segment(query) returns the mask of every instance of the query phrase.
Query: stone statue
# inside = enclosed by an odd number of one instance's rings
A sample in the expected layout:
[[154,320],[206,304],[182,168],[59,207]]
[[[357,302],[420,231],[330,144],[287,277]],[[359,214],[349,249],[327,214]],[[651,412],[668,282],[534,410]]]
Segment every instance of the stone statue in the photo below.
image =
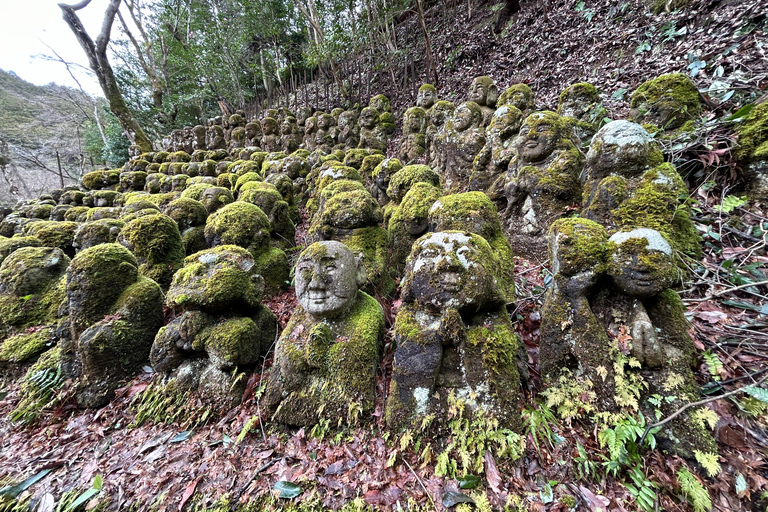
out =
[[357,116],[356,112],[352,110],[348,110],[343,112],[339,117],[336,130],[336,136],[338,144],[343,144],[346,149],[357,148],[360,141],[360,128],[357,123]]
[[260,146],[261,142],[262,133],[261,124],[256,121],[251,121],[245,125],[245,142],[247,147],[256,147]]
[[295,117],[287,116],[283,121],[280,128],[281,138],[281,147],[283,152],[287,155],[289,155],[295,151],[300,147],[302,140]]
[[373,410],[375,394],[375,377],[383,338],[384,316],[381,307],[373,298],[358,289],[365,281],[365,272],[353,253],[343,244],[335,241],[316,242],[302,252],[296,265],[296,295],[300,305],[294,313],[280,337],[275,350],[274,363],[268,379],[263,403],[274,412],[273,418],[280,422],[295,425],[313,425],[324,418],[334,425],[339,422],[353,424]]
[[205,126],[201,125],[197,125],[192,129],[193,135],[193,142],[192,147],[193,151],[200,150],[207,150],[206,135],[206,130]]
[[631,96],[628,120],[644,125],[652,125],[654,130],[660,130],[664,132],[676,130],[692,131],[695,120],[699,118],[702,109],[700,97],[697,87],[687,75],[680,73],[673,73],[660,76],[641,85]]
[[209,187],[204,189],[199,199],[206,209],[209,215],[224,206],[233,202],[234,198],[232,193],[228,188],[218,186],[214,187]]
[[335,119],[329,114],[323,114],[318,118],[317,131],[315,134],[315,149],[319,149],[325,152],[330,152],[335,144],[332,131],[335,125]]
[[[527,117],[515,142],[516,155],[511,158],[507,172],[504,177],[504,197],[508,205],[502,215],[506,220],[507,231],[511,236],[513,246],[519,254],[526,254],[530,257],[544,259],[546,255],[545,234],[552,222],[566,213],[568,208],[578,203],[581,192],[580,175],[585,160],[571,140],[571,126],[553,112],[541,111]],[[502,188],[496,183],[493,192]],[[490,197],[495,200],[499,194],[493,193]]]
[[360,128],[360,141],[357,148],[365,149],[366,148],[386,152],[387,148],[388,136],[385,131],[379,125],[380,114],[374,107],[366,107],[361,112],[359,120]]
[[468,93],[468,101],[476,103],[480,108],[482,115],[482,127],[486,127],[490,123],[492,115],[496,108],[496,104],[499,97],[498,93],[498,89],[494,81],[489,76],[481,76],[475,78],[470,86]]
[[117,241],[133,253],[138,263],[138,270],[140,275],[150,278],[159,284],[164,291],[170,284],[173,275],[181,266],[184,256],[184,248],[177,224],[167,215],[157,213],[142,216],[126,222],[118,236]]
[[318,128],[317,124],[318,120],[317,117],[311,116],[305,119],[305,128],[302,146],[309,151],[314,151],[316,144],[315,139]]
[[515,429],[520,425],[517,403],[520,383],[515,357],[518,341],[505,308],[506,295],[499,281],[499,261],[485,240],[478,235],[457,231],[427,233],[416,242],[409,258],[402,287],[402,303],[395,320],[395,337],[397,345],[394,358],[392,379],[385,414],[388,426],[397,427],[419,424],[428,413],[442,419],[453,401],[459,401],[470,413],[492,417],[505,427]]
[[[386,158],[379,163],[375,168],[372,174],[372,183],[369,190],[372,196],[376,199],[380,206],[384,207],[389,203],[390,199],[387,193],[391,178],[395,172],[399,171],[402,167],[400,160],[393,158]],[[386,219],[386,211],[385,216]]]
[[446,124],[445,164],[443,168],[435,170],[443,177],[443,190],[447,193],[456,193],[468,190],[474,160],[483,148],[486,142],[483,124],[483,113],[479,105],[471,101],[463,104],[457,108],[452,121]]
[[533,92],[527,84],[519,83],[511,86],[502,93],[497,103],[498,106],[509,105],[513,106],[519,109],[523,115],[523,119],[527,117],[535,111],[535,97]]
[[206,149],[209,150],[225,149],[226,147],[225,134],[223,129],[220,124],[217,124],[215,120],[210,120],[206,133]]
[[490,123],[486,128],[485,137],[486,142],[482,150],[478,153],[473,162],[473,169],[470,178],[470,190],[488,192],[492,184],[507,170],[509,163],[515,152],[514,142],[519,132],[523,119],[522,113],[516,107],[509,105],[502,105],[494,113]]
[[405,111],[403,122],[403,133],[398,152],[398,157],[402,162],[411,163],[415,163],[425,152],[425,137],[427,122],[427,115],[424,109],[417,107],[412,107]]
[[278,123],[276,119],[268,117],[261,121],[263,135],[262,135],[260,147],[264,151],[269,153],[281,151],[281,144],[278,127]]
[[387,224],[391,243],[389,262],[390,273],[395,279],[403,277],[406,261],[415,242],[428,231],[428,219],[430,208],[442,195],[441,189],[433,184],[425,181],[419,181],[410,185],[407,191],[398,203],[389,209],[390,213]]
[[569,86],[560,94],[557,111],[560,116],[567,119],[573,126],[575,141],[580,147],[589,143],[597,130],[597,125],[609,114],[603,107],[597,88],[589,83],[583,82]]
[[255,261],[248,251],[237,246],[225,245],[196,253],[186,258],[183,269],[175,276],[167,295],[167,303],[178,315],[166,326],[161,328],[154,339],[151,351],[150,362],[154,370],[164,375],[166,384],[174,382],[173,393],[196,390],[203,398],[215,402],[224,399],[229,408],[240,402],[245,386],[245,380],[237,378],[235,370],[240,371],[252,368],[269,348],[276,335],[276,318],[261,302],[265,282],[256,271]]
[[455,110],[455,105],[447,101],[438,101],[429,111],[429,123],[427,128],[425,137],[426,145],[426,164],[436,170],[444,169],[445,165],[445,148],[447,143],[448,135],[446,128],[452,120]]
[[421,108],[427,111],[438,101],[437,95],[437,91],[434,85],[430,84],[423,84],[418,90],[416,102],[416,106]]
[[645,129],[638,124],[622,120],[609,123],[600,129],[594,137],[587,156],[586,176],[584,184],[582,217],[595,221],[605,227],[610,234],[618,230],[629,230],[639,227],[644,227],[658,230],[669,240],[674,249],[694,257],[701,256],[700,238],[690,218],[690,208],[681,197],[687,195],[687,188],[672,164],[663,162],[663,155]]
[[63,341],[61,348],[62,373],[68,378],[77,378],[75,398],[81,407],[101,407],[110,401],[116,388],[135,375],[147,361],[154,336],[163,323],[163,297],[160,287],[152,280],[141,276],[137,259],[125,248],[117,244],[100,244],[78,253],[72,261],[67,271],[66,291],[70,318],[70,340]]

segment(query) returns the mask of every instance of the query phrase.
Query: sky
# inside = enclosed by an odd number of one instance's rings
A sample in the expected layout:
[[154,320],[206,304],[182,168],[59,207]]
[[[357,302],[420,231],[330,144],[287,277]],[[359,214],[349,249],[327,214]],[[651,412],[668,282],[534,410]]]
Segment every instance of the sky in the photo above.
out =
[[[57,4],[63,0],[0,0],[0,69],[13,72],[21,78],[37,85],[44,85],[52,82],[77,88],[77,85],[70,76],[65,65],[59,61],[51,62],[41,56],[56,58],[49,46],[66,61],[88,68],[88,62],[85,54],[67,24],[63,21],[61,11]],[[77,12],[88,33],[95,38],[100,30],[103,15],[109,0],[92,0],[90,4]],[[82,87],[87,93],[103,96],[95,77],[81,68],[71,67]],[[65,3],[76,4],[80,0],[66,0]],[[113,34],[117,27],[113,26]]]

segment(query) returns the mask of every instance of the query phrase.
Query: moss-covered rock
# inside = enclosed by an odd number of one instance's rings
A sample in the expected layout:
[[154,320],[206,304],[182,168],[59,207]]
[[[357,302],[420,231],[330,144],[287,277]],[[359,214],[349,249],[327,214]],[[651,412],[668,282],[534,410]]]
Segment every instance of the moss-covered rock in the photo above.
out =
[[4,341],[0,341],[0,361],[5,362],[19,363],[27,361],[49,349],[53,344],[51,328],[43,328],[30,333],[20,333],[9,337]]
[[101,219],[79,225],[75,233],[72,245],[78,252],[93,246],[105,243],[115,243],[118,235],[125,223],[123,221],[115,219]]
[[765,200],[768,196],[768,101],[754,107],[737,129],[739,146],[735,154],[745,172],[744,185],[749,195],[759,200]]
[[83,175],[82,180],[83,186],[88,190],[113,189],[120,183],[120,172],[119,168],[114,170],[108,170],[94,171]]
[[11,237],[0,237],[0,265],[6,257],[16,250],[23,247],[39,247],[43,245],[39,238],[32,236],[15,236]]
[[427,232],[429,212],[432,206],[442,195],[440,188],[427,182],[417,182],[412,185],[400,203],[392,209],[392,213],[388,223],[388,230],[391,243],[391,247],[388,265],[392,276],[396,279],[403,276],[406,260],[411,251],[414,242]]
[[139,270],[140,274],[157,282],[163,289],[167,289],[176,270],[181,267],[181,263],[184,258],[184,251],[180,232],[175,221],[166,215],[160,214],[143,216],[127,222],[121,230],[117,239],[119,243],[130,250],[136,257],[139,263]]
[[399,204],[412,185],[419,182],[424,182],[439,187],[440,185],[440,176],[427,165],[408,165],[396,172],[391,176],[389,185],[387,189],[387,194],[390,200],[395,204]]
[[24,231],[25,236],[34,236],[40,240],[44,246],[51,247],[57,247],[63,250],[69,257],[74,256],[75,251],[73,246],[74,236],[79,224],[75,222],[70,222],[42,221],[26,225]]
[[702,107],[698,90],[693,82],[685,75],[681,73],[673,73],[660,76],[641,85],[632,95],[630,105],[631,109],[627,119],[640,124],[651,124],[665,131],[675,130],[683,126],[686,122],[698,119],[701,114]]

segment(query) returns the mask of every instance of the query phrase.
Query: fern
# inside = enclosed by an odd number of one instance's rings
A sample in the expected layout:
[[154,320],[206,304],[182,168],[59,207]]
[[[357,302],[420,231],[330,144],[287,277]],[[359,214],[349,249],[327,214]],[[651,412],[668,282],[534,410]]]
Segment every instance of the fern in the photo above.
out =
[[710,374],[714,380],[720,381],[719,370],[723,368],[723,365],[718,356],[707,349],[704,353],[703,351],[702,356],[709,370]]
[[710,477],[714,477],[716,475],[721,471],[721,467],[718,461],[718,455],[711,453],[707,453],[696,450],[694,450],[694,454],[697,461],[707,472]]
[[743,388],[744,392],[761,401],[768,404],[768,389],[752,386],[747,386]]
[[686,498],[693,507],[694,512],[709,512],[712,508],[712,503],[708,492],[692,473],[685,468],[681,468],[677,473],[677,478],[680,483],[682,491]]
[[719,417],[716,412],[711,409],[706,407],[701,408],[696,410],[692,415],[693,419],[702,426],[709,426],[710,429],[714,429],[719,419]]

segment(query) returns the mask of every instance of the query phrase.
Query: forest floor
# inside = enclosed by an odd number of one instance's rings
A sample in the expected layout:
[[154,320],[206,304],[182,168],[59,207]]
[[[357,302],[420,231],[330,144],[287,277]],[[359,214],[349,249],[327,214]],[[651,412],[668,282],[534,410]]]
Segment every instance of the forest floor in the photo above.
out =
[[[539,107],[555,109],[558,93],[569,84],[589,79],[605,92],[605,105],[614,119],[626,114],[630,92],[643,82],[665,72],[686,72],[704,92],[709,109],[693,138],[666,142],[665,152],[689,182],[696,224],[703,238],[705,256],[701,262],[691,262],[691,277],[682,293],[698,354],[696,376],[708,405],[719,416],[713,432],[718,442],[720,471],[712,476],[699,464],[644,447],[629,448],[622,460],[615,459],[587,422],[558,420],[538,393],[538,327],[548,271],[547,263],[517,258],[515,326],[528,351],[532,385],[521,411],[525,428],[520,452],[504,444],[508,433],[463,421],[458,413],[448,431],[387,432],[381,414],[392,364],[391,324],[399,301],[383,303],[388,319],[387,347],[377,375],[377,408],[354,428],[323,424],[311,429],[288,429],[270,423],[259,409],[259,389],[265,373],[252,374],[240,406],[209,415],[193,401],[167,405],[166,417],[178,413],[177,422],[145,421],[135,399],[153,388],[150,369],[119,390],[116,398],[104,409],[78,411],[66,399],[45,410],[36,424],[23,426],[7,418],[19,401],[15,383],[0,387],[0,486],[19,484],[18,501],[0,505],[0,510],[23,510],[31,503],[38,511],[93,510],[135,510],[322,509],[442,510],[471,499],[479,510],[768,510],[768,407],[758,397],[742,392],[715,399],[764,378],[768,372],[768,258],[766,254],[768,207],[738,198],[739,166],[732,160],[733,124],[724,121],[743,104],[760,100],[768,83],[766,16],[762,1],[695,1],[693,8],[663,15],[650,15],[636,2],[525,2],[500,37],[490,32],[494,11],[487,6],[472,15],[438,6],[427,12],[441,75],[440,96],[460,103],[473,77],[490,73],[502,89],[523,80],[535,90]],[[284,326],[296,303],[291,289],[266,303]],[[387,90],[398,113],[415,101],[413,90]],[[707,489],[709,504],[686,474]]]

